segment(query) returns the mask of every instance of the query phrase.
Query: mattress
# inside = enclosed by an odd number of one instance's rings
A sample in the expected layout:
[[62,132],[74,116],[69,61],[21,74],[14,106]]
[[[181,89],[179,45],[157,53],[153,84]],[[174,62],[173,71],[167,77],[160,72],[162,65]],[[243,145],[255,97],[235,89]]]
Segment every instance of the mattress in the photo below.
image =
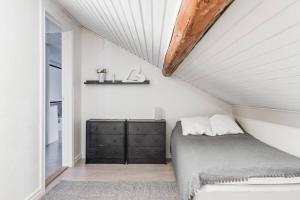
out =
[[[182,133],[181,123],[178,121],[171,135],[171,154],[179,191],[182,200],[192,199],[193,195],[202,188],[211,185],[209,181],[205,182],[205,178],[201,179],[203,174],[209,174],[214,171],[213,182],[213,186],[230,186],[234,187],[238,185],[242,185],[246,186],[253,185],[257,186],[261,185],[280,184],[292,184],[300,183],[300,159],[265,144],[248,134],[228,135],[212,137],[208,136],[183,136]],[[235,177],[227,181],[218,181],[219,176],[224,174],[228,175],[225,180],[229,177]],[[243,177],[243,173],[245,173],[245,179],[242,178],[235,181],[236,174]]]
[[254,178],[249,178],[248,180],[240,182],[234,182],[218,183],[214,185],[276,185],[293,184],[300,184],[300,177],[284,178],[286,177],[258,177]]

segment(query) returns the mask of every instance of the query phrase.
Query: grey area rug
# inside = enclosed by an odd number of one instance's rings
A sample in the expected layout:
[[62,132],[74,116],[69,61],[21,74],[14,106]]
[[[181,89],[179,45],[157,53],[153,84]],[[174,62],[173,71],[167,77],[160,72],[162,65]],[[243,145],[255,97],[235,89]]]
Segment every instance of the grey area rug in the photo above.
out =
[[93,182],[71,181],[62,181],[57,185],[42,198],[42,200],[179,200],[179,196],[177,192],[176,182]]

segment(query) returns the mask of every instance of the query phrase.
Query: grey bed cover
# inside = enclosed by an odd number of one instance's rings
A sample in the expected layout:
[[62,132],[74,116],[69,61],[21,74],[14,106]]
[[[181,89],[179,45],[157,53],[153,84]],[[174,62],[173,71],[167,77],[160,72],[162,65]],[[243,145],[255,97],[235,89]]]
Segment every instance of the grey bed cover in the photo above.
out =
[[[256,139],[248,134],[233,134],[213,137],[209,136],[182,136],[181,122],[177,122],[171,137],[171,151],[177,182],[182,200],[193,199],[195,193],[202,185],[236,181],[244,181],[252,177],[300,177],[300,159],[270,146]],[[299,147],[300,149],[300,140]]]

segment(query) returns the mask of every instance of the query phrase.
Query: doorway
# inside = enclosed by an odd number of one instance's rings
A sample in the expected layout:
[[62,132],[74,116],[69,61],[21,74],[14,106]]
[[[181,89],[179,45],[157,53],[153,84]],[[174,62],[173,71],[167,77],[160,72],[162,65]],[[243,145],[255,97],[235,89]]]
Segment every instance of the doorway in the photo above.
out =
[[46,112],[45,151],[45,172],[46,186],[57,177],[64,170],[62,158],[63,140],[63,136],[64,132],[62,127],[63,121],[63,108],[62,71],[62,31],[60,27],[46,17],[45,48],[45,54],[46,92],[45,104],[46,106]]
[[42,118],[41,119],[41,133],[42,131],[41,142],[41,180],[44,189],[54,180],[69,167],[73,167],[75,162],[74,159],[74,125],[73,78],[73,71],[74,65],[73,61],[74,57],[74,37],[72,28],[61,17],[55,18],[51,13],[46,10],[42,16],[43,22],[43,28],[41,28],[43,45],[41,49],[42,53],[41,66],[42,75],[41,84],[42,84],[41,91]]

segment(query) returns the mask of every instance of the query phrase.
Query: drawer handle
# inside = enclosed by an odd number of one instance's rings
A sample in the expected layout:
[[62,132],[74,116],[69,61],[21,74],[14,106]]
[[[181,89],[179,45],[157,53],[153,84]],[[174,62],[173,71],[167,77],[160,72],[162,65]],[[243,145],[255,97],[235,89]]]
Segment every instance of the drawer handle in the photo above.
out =
[[97,147],[104,147],[106,145],[103,144],[99,144],[101,145],[97,145]]
[[117,128],[115,127],[113,127],[113,130],[117,130]]

